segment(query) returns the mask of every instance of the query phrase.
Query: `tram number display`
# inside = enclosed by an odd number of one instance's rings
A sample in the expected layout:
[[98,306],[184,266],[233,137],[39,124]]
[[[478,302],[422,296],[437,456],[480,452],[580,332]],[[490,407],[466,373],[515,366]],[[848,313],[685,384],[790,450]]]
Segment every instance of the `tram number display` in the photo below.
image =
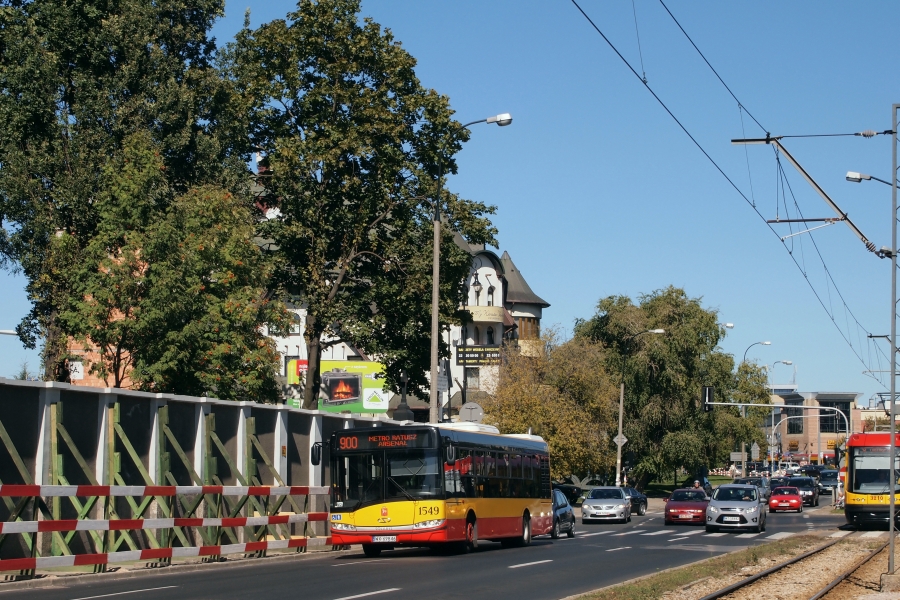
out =
[[342,451],[419,448],[430,448],[434,447],[432,432],[424,431],[402,432],[380,432],[376,430],[371,432],[356,432],[336,435],[336,450]]

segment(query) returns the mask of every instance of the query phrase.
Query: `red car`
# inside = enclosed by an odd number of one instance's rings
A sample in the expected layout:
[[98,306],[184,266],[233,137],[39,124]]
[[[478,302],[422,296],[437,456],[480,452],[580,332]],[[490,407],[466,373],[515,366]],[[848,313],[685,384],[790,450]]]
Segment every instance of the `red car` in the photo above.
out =
[[803,511],[803,500],[797,487],[777,487],[772,491],[769,502],[769,512],[784,511],[797,511],[798,513]]
[[704,524],[706,510],[709,500],[704,489],[676,489],[666,501],[664,516],[665,525],[670,525],[676,523],[693,523]]

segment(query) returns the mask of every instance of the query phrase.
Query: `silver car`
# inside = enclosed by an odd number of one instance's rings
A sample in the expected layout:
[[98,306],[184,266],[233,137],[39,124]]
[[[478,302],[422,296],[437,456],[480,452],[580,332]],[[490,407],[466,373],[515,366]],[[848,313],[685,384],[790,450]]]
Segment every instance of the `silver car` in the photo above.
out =
[[618,487],[597,487],[590,490],[582,504],[582,525],[592,520],[609,520],[627,522],[631,520],[631,502],[626,496],[623,489]]
[[741,485],[730,484],[719,486],[714,492],[706,510],[706,532],[716,532],[721,528],[726,529],[749,528],[758,533],[765,531],[767,505],[765,499],[755,485]]

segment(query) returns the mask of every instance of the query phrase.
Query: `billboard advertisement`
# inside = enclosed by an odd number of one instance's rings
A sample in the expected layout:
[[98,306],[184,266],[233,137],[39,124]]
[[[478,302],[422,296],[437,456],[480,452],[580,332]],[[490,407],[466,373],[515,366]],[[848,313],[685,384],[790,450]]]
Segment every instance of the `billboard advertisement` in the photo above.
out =
[[[391,394],[383,390],[384,381],[380,376],[384,370],[382,363],[366,361],[345,361],[323,360],[320,364],[320,377],[321,381],[318,406],[319,410],[338,413],[342,412],[359,413],[383,413],[387,411]],[[306,361],[292,360],[288,362],[288,386],[302,386],[306,375]],[[299,408],[302,398],[298,397],[289,399],[292,405]]]

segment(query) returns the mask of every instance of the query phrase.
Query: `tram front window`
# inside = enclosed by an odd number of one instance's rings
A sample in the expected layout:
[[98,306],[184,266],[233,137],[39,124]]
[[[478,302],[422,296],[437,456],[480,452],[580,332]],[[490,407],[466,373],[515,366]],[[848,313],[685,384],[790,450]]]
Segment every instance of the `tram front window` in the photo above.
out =
[[[853,449],[852,468],[850,492],[866,494],[883,494],[890,492],[890,477],[889,448],[880,448],[860,447]],[[900,464],[895,457],[894,473],[894,491],[900,491],[900,487],[897,483],[897,476],[900,472]]]

